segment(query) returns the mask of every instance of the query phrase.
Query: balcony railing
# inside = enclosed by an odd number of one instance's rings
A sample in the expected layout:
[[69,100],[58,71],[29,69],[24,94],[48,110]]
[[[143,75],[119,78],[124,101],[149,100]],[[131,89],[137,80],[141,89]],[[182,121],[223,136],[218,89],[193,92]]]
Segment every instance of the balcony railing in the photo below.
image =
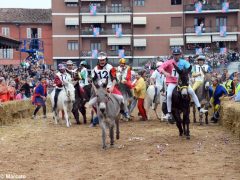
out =
[[[80,54],[81,56],[86,57],[92,57],[92,51],[90,50],[82,50]],[[117,50],[108,50],[107,52],[107,56],[118,56],[119,55]],[[125,56],[131,56],[131,51],[129,50],[125,50]],[[101,50],[98,50],[98,52],[101,52]]]
[[[212,27],[204,26],[202,29],[202,33],[209,33],[220,32],[220,27],[218,26]],[[226,26],[227,29],[225,30],[228,32],[237,32],[238,30],[238,26]],[[186,27],[185,29],[185,33],[195,33],[195,27],[193,26],[189,27]]]
[[[116,33],[114,29],[108,29],[100,28],[99,36],[100,35],[115,35],[115,33]],[[81,35],[93,35],[93,29],[91,28],[87,29],[83,29],[82,28]],[[131,34],[132,32],[132,30],[130,29],[122,29],[122,33],[123,35],[127,34]]]
[[[131,12],[131,8],[129,7],[120,7],[104,6],[99,6],[101,7],[97,7],[96,13],[124,13]],[[90,7],[82,7],[80,10],[81,13],[90,13]]]
[[[206,4],[202,4],[202,8],[203,12],[205,10],[222,10],[222,4],[213,3],[210,3]],[[235,9],[239,9],[239,3],[237,2],[230,2],[229,5],[229,9],[231,10]],[[195,4],[187,4],[186,6],[185,4],[184,10],[187,11],[195,11]]]
[[[107,50],[107,55],[110,56],[118,56],[119,54],[118,50],[109,50],[108,52]],[[125,56],[131,56],[131,51],[129,50],[125,50],[125,53],[124,51]]]

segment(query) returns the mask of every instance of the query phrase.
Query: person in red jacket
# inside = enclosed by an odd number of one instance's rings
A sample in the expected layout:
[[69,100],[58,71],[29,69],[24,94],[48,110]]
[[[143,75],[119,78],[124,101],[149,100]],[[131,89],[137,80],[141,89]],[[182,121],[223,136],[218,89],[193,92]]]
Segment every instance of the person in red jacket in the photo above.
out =
[[126,64],[126,59],[122,58],[119,60],[119,64],[120,64],[117,68],[117,72],[116,74],[118,82],[120,82],[127,85],[130,89],[132,88],[131,75],[131,68],[127,65]]

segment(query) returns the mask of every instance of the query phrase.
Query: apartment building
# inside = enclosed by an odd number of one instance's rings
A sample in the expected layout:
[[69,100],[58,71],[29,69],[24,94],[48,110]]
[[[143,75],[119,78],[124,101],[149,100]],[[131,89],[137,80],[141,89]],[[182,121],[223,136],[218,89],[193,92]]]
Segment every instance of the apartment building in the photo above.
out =
[[[52,57],[52,27],[51,14],[52,14],[50,9],[24,9],[4,8],[0,10],[0,36],[22,42],[19,48],[15,49],[11,46],[7,44],[0,46],[0,63],[5,65],[9,64],[18,65],[21,61],[25,59],[29,56],[28,52],[30,48],[37,48],[43,51],[43,57],[46,63],[50,65],[53,64]],[[33,41],[35,45],[33,46]]]
[[[223,47],[234,48],[238,46],[239,22],[239,2],[235,1],[229,1],[229,10],[222,12],[222,2],[219,0],[215,0],[214,3],[209,0],[201,1],[202,12],[195,12],[195,0],[181,0],[52,0],[53,49],[53,57],[55,64],[71,59],[78,64],[82,59],[87,60],[93,67],[96,63],[96,53],[102,51],[107,52],[109,60],[113,65],[118,64],[119,57],[125,57],[132,66],[144,66],[148,61],[160,56],[168,56],[173,46],[180,46],[187,53],[195,53],[195,49],[201,47]],[[219,28],[223,25],[227,25],[227,35],[223,37],[219,38]],[[205,29],[200,34],[196,34],[195,27],[204,24]],[[202,41],[207,38],[209,41]],[[226,16],[226,20],[222,19]]]

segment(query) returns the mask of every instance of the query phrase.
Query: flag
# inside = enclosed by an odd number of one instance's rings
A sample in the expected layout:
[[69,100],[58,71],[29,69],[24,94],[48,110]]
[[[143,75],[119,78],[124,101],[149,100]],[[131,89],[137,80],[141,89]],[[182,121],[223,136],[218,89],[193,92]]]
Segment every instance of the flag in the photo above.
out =
[[220,48],[220,54],[226,54],[227,52],[227,48]]
[[195,51],[196,51],[196,55],[201,55],[202,53],[202,48],[196,48]]
[[195,10],[197,13],[201,13],[202,11],[202,3],[200,2],[196,3],[195,4]]
[[95,59],[98,57],[98,50],[92,50],[92,58]]
[[98,28],[93,28],[93,36],[95,37],[99,36],[100,32],[100,28],[96,27]]
[[120,27],[118,27],[114,30],[116,30],[116,37],[122,37],[122,28]]
[[97,11],[97,6],[95,5],[90,5],[90,14],[92,15],[96,15]]
[[229,10],[229,2],[223,2],[222,5],[222,12],[228,12]]
[[125,57],[125,53],[124,49],[119,49],[118,52],[119,58],[124,58]]
[[195,30],[196,35],[202,35],[202,27],[201,26],[197,26],[196,25]]
[[226,26],[220,26],[220,35],[221,37],[225,37],[227,35],[226,32]]

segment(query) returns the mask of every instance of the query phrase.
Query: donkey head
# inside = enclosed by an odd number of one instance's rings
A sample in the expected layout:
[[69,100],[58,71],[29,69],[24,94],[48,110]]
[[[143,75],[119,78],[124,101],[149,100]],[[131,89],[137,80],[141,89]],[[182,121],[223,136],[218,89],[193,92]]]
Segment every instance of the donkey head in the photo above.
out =
[[192,66],[191,66],[187,69],[181,70],[176,66],[178,65],[173,64],[175,68],[179,75],[178,89],[181,91],[181,95],[185,98],[188,96],[188,92],[189,80],[189,73],[191,72]]

